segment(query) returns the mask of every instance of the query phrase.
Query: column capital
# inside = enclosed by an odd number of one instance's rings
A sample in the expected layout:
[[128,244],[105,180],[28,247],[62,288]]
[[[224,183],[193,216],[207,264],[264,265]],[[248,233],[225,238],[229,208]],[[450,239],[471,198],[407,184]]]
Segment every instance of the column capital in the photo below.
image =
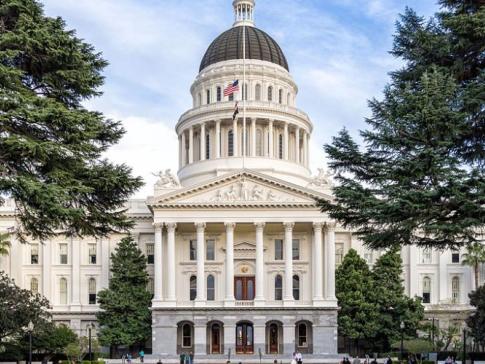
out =
[[174,222],[170,223],[166,223],[167,230],[172,231],[176,229],[177,225],[177,223],[173,223]]
[[159,229],[163,228],[164,224],[163,222],[156,222],[152,224],[156,229],[161,228]]
[[224,224],[227,230],[228,229],[234,229],[236,225],[236,223],[234,222],[225,222]]
[[214,121],[217,123],[221,123],[221,119],[215,119]]
[[195,224],[195,225],[197,229],[198,230],[207,228],[206,227],[206,223],[204,222],[198,222],[196,223]]
[[273,124],[275,120],[273,119],[269,119],[268,122],[271,126]]
[[316,230],[322,230],[325,225],[325,223],[323,222],[313,222],[313,228]]
[[326,231],[335,231],[336,227],[336,223],[332,221],[328,221],[324,223],[326,224],[325,225]]
[[295,224],[294,222],[284,222],[283,224],[285,228],[285,231],[292,231]]
[[199,123],[199,126],[202,127],[204,126],[205,128],[206,124],[206,121],[203,121]]
[[264,228],[266,224],[265,222],[255,222],[254,225],[255,225],[257,229],[264,229]]

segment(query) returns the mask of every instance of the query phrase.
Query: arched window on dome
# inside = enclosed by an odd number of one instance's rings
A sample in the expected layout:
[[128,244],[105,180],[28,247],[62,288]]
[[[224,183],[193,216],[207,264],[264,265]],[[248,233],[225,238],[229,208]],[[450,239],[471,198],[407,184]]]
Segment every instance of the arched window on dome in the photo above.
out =
[[216,90],[217,102],[220,102],[222,99],[222,89],[219,85]]
[[278,139],[278,157],[279,159],[283,159],[283,135],[281,134],[279,134]]
[[211,102],[211,96],[210,91],[208,88],[206,91],[206,104],[210,104]]
[[279,93],[278,98],[279,104],[282,104],[283,102],[283,90],[281,89],[279,89]]
[[263,133],[261,129],[257,129],[256,132],[256,155],[258,156],[262,156],[263,154]]
[[288,93],[287,96],[287,105],[291,106],[291,93]]
[[33,294],[37,294],[39,290],[39,283],[37,278],[33,277],[30,282],[30,289]]
[[198,95],[198,105],[196,106],[201,106],[202,104],[202,97],[200,93]]
[[211,149],[210,140],[210,134],[208,133],[206,133],[205,138],[206,138],[206,142],[205,157],[207,160],[210,159],[210,153]]
[[272,102],[271,101],[273,100],[273,88],[274,87],[270,86],[268,88],[268,101]]
[[282,277],[279,273],[277,276],[276,274],[274,286],[275,291],[274,296],[275,294],[275,300],[277,301],[281,301],[283,297],[283,290],[282,281]]
[[234,155],[234,136],[233,131],[232,129],[228,131],[228,136],[227,140],[228,146],[228,156],[230,156],[230,157]]
[[260,101],[261,99],[261,85],[259,84],[257,84],[255,88],[255,99],[256,101]]

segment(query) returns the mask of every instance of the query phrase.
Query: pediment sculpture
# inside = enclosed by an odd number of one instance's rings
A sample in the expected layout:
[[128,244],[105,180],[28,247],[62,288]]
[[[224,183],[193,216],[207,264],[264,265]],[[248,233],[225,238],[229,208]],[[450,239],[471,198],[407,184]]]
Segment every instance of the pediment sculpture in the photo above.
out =
[[249,182],[245,179],[243,179],[237,184],[233,184],[230,186],[217,190],[216,196],[212,199],[217,202],[239,202],[262,201],[267,201],[274,202],[282,200],[272,189],[264,187],[258,184]]
[[309,182],[309,187],[315,187],[320,188],[331,187],[332,185],[332,179],[330,171],[326,171],[322,168],[318,168],[317,171],[318,171],[317,175],[312,177],[310,183]]
[[177,177],[171,172],[171,169],[166,169],[165,171],[161,171],[157,173],[152,174],[160,179],[155,183],[156,188],[163,189],[168,189],[179,188],[180,184]]

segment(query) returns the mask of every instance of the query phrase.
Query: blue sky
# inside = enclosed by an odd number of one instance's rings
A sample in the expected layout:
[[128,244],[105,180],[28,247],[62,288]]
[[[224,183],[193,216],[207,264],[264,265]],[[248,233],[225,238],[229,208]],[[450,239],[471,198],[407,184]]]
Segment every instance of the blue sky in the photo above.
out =
[[[200,61],[207,47],[214,38],[233,24],[232,0],[42,0],[47,16],[62,16],[70,29],[76,29],[78,36],[96,47],[110,63],[105,72],[104,96],[87,102],[87,107],[101,111],[110,117],[122,120],[127,132],[121,143],[110,150],[107,156],[114,161],[127,163],[148,183],[136,196],[144,197],[151,193],[155,178],[151,173],[168,168],[177,169],[177,139],[173,129],[180,115],[191,107],[190,87],[197,74]],[[309,114],[315,126],[311,142],[311,164],[313,168],[324,165],[323,145],[345,125],[355,136],[365,125],[364,118],[369,115],[367,100],[381,95],[381,91],[388,80],[388,72],[399,67],[400,62],[389,55],[395,21],[407,5],[422,15],[429,16],[439,9],[434,0],[256,0],[256,25],[273,36],[281,46],[288,60],[291,72],[299,88],[297,106]]]

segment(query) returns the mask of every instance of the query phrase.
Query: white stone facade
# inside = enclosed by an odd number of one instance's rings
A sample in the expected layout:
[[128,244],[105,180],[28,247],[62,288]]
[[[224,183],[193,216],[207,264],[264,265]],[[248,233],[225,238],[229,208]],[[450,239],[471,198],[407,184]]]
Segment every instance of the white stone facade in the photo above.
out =
[[[286,69],[269,61],[236,59],[215,63],[200,72],[191,88],[193,108],[182,115],[175,128],[179,139],[179,169],[177,178],[167,171],[161,173],[153,195],[144,200],[129,201],[128,213],[137,223],[132,233],[148,259],[149,289],[153,291],[152,349],[155,356],[174,358],[181,352],[194,352],[196,356],[227,355],[228,351],[246,357],[259,354],[288,357],[295,349],[315,358],[336,356],[337,350],[337,303],[335,297],[335,268],[349,248],[354,248],[372,265],[380,253],[366,250],[358,240],[319,211],[315,199],[331,199],[331,180],[321,169],[315,177],[309,171],[309,141],[313,128],[310,118],[296,107],[297,86]],[[10,256],[0,258],[0,269],[5,271],[22,287],[40,292],[50,300],[55,320],[71,325],[80,335],[84,336],[98,309],[95,293],[109,285],[110,255],[123,235],[114,234],[104,239],[70,239],[60,236],[47,241],[21,245],[14,239]],[[406,291],[410,296],[427,296],[426,308],[431,316],[451,320],[470,309],[467,296],[473,286],[471,269],[460,264],[453,252],[427,252],[407,247],[402,250]],[[254,0],[235,0],[236,26],[253,26]],[[240,114],[233,120],[235,101],[223,96],[223,88],[238,78],[242,89],[247,84],[247,101],[240,101],[242,92],[237,93]],[[11,200],[0,208],[0,232],[15,226],[15,208]]]

